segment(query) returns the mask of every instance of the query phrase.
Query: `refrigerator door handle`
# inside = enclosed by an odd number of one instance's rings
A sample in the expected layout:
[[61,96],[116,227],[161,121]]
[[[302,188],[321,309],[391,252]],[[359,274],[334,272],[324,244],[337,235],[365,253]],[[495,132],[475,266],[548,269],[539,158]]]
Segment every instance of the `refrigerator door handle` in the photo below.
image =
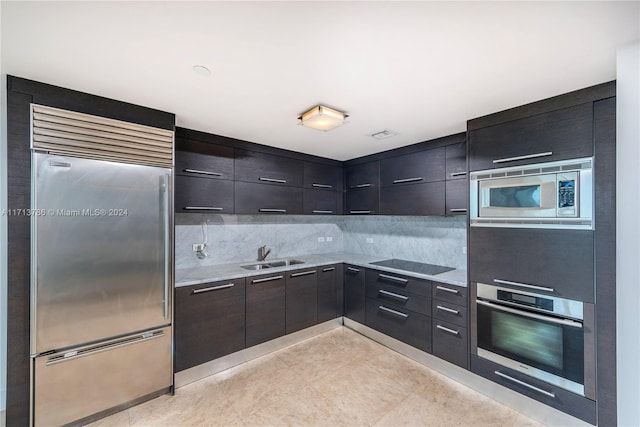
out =
[[164,291],[163,308],[164,320],[169,319],[169,291],[170,263],[169,261],[171,257],[170,252],[170,241],[171,243],[170,235],[171,231],[170,226],[170,218],[169,220],[171,206],[169,206],[170,202],[171,186],[171,174],[166,174],[163,178],[163,208],[164,230],[165,235],[164,242],[164,249],[165,253],[164,260]]
[[50,366],[80,358],[126,346],[131,345],[150,340],[159,338],[165,335],[162,330],[156,330],[158,331],[149,332],[119,340],[106,344],[102,344],[78,350],[71,351],[58,355],[52,357],[46,362],[45,366]]

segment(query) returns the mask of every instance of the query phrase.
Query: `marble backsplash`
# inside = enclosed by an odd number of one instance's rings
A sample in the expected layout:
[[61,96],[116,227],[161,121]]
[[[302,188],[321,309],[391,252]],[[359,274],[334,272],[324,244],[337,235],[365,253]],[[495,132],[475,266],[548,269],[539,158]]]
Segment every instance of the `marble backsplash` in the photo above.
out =
[[[175,215],[175,247],[176,269],[233,263],[257,261],[258,246],[267,245],[271,250],[268,259],[337,252],[345,252],[445,265],[457,268],[466,268],[466,257],[463,253],[463,248],[466,244],[466,222],[464,217],[334,216],[275,215],[241,215],[191,214]],[[207,246],[208,256],[200,260],[192,249],[193,244],[204,242]]]

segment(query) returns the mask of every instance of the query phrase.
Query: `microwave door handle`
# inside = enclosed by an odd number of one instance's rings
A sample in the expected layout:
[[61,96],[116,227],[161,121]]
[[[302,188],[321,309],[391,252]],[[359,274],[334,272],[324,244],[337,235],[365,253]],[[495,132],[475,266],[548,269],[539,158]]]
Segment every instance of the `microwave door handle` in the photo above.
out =
[[533,313],[527,312],[496,304],[487,301],[476,299],[476,303],[485,306],[498,310],[518,315],[535,319],[572,327],[582,328],[583,327],[582,323],[578,322],[568,319],[560,319],[556,318]]

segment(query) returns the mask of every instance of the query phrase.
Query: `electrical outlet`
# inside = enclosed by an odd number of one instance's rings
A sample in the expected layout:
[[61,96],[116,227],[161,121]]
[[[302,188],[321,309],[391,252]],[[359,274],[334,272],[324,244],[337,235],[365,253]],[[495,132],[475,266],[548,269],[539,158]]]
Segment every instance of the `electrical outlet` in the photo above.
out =
[[193,246],[192,247],[194,252],[196,252],[203,251],[205,246],[204,244],[193,244]]
[[366,242],[370,244],[374,243],[373,242],[373,238],[368,237],[367,239],[366,237]]
[[327,242],[331,242],[333,241],[333,237],[331,236],[327,236],[326,239]]
[[323,242],[325,241],[325,237],[321,236],[322,237],[318,237],[317,240],[319,242]]
[[463,254],[467,254],[467,247],[465,246],[462,247],[462,252]]

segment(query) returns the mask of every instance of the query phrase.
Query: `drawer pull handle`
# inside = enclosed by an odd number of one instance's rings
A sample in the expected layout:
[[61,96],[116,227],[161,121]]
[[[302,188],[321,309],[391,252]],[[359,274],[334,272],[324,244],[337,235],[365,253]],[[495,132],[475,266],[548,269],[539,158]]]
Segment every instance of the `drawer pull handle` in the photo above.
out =
[[186,206],[182,209],[187,210],[200,210],[219,211],[223,211],[223,208],[219,207],[196,206],[195,206]]
[[183,169],[183,172],[198,174],[204,175],[217,176],[222,176],[222,174],[220,173],[207,171],[192,169],[190,169],[186,168],[188,169]]
[[279,280],[283,278],[282,274],[277,276],[273,276],[265,278],[252,280],[251,283],[254,284],[263,283],[265,282]]
[[404,301],[408,301],[409,297],[404,296],[402,295],[387,291],[383,290],[379,290],[379,294],[383,294],[382,295],[391,297],[399,299]]
[[365,184],[359,184],[352,186],[350,186],[350,189],[361,188],[366,188],[371,187],[372,184],[368,183],[363,183]]
[[501,163],[514,161],[521,160],[536,158],[549,156],[553,155],[553,152],[541,152],[543,153],[538,153],[532,154],[513,157],[493,160],[493,163]]
[[268,182],[285,184],[287,181],[283,179],[277,179],[261,177],[260,176],[259,181]]
[[458,315],[460,314],[460,311],[439,305],[437,305],[436,308],[443,311]]
[[515,383],[552,398],[555,398],[555,394],[542,389],[512,377],[499,371],[494,371],[495,374],[507,380],[511,381]]
[[399,311],[388,308],[384,306],[380,305],[379,308],[380,310],[399,316],[406,319],[407,318],[409,317],[409,314],[406,314]]
[[352,210],[348,212],[351,214],[371,214],[371,211],[369,210]]
[[439,324],[435,326],[437,328],[448,333],[455,335],[459,335],[459,331],[445,327]]
[[465,172],[459,172],[451,173],[450,176],[453,177],[468,175],[467,174],[466,170]]
[[450,212],[455,213],[466,213],[467,211],[467,209],[465,208],[454,208],[450,209]]
[[198,289],[194,289],[191,294],[196,294],[208,292],[225,289],[231,288],[235,286],[233,282],[228,284],[211,287]]
[[410,182],[414,182],[423,180],[423,177],[413,177],[415,178],[398,179],[393,181],[393,184],[406,183]]
[[331,210],[312,210],[312,213],[315,214],[331,214],[334,212]]
[[266,213],[285,213],[288,211],[285,209],[279,209],[265,208],[261,208],[260,207],[259,212]]
[[351,267],[347,267],[347,270],[353,272],[358,273],[362,270],[355,268]]
[[324,269],[321,271],[326,272],[334,271],[335,269],[335,267],[329,267],[327,268],[322,268]]
[[508,285],[518,286],[532,289],[550,292],[554,292],[554,288],[545,287],[527,284],[499,279],[492,280],[496,283]]
[[330,189],[334,187],[331,185],[315,183],[312,183],[312,187],[319,188],[326,188]]
[[379,274],[379,278],[395,281],[402,283],[408,283],[408,280],[403,278],[392,276],[384,274]]
[[458,290],[445,287],[441,286],[436,286],[437,289],[440,290],[455,294],[459,294],[460,293]]
[[296,277],[308,275],[315,274],[316,272],[316,270],[310,270],[308,271],[296,273],[292,273],[291,272],[290,277]]

